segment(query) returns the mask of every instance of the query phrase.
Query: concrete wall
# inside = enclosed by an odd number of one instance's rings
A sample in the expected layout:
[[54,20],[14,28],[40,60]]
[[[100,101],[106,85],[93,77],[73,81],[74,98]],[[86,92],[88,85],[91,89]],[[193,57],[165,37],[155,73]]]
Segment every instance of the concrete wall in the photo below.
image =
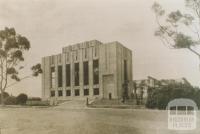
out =
[[[95,98],[93,97],[105,98],[109,98],[109,93],[111,93],[113,98],[121,98],[122,94],[122,85],[124,82],[124,60],[127,60],[127,68],[128,80],[132,81],[132,52],[128,49],[118,42],[113,42],[104,44],[96,40],[91,40],[93,41],[88,41],[69,46],[62,49],[62,54],[54,55],[42,58],[42,67],[43,71],[42,78],[42,95],[43,99],[49,99],[51,90],[56,90],[56,98],[61,99],[85,99],[86,97]],[[99,59],[99,84],[93,86],[93,60]],[[89,66],[89,85],[84,86],[83,81],[83,62],[88,60]],[[79,86],[74,86],[74,63],[79,63]],[[71,86],[66,88],[66,64],[70,64],[71,70]],[[55,88],[50,87],[51,82],[50,67],[55,65]],[[58,65],[62,65],[62,74],[63,86],[58,88]],[[90,89],[89,90],[89,96],[84,96],[82,90],[86,88]],[[99,95],[93,95],[93,88],[99,88]],[[74,92],[75,88],[80,90],[80,96],[74,96]],[[66,96],[66,89],[71,90],[71,96]],[[59,89],[63,91],[63,96],[58,97],[58,93]]]

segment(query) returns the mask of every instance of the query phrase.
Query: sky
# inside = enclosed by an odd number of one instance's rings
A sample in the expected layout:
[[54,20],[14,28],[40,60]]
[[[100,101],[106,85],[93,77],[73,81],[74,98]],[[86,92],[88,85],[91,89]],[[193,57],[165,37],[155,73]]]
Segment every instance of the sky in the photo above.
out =
[[[42,57],[51,55],[61,53],[62,47],[77,43],[95,39],[105,43],[105,42],[118,41],[133,51],[133,79],[145,79],[148,75],[159,79],[178,78],[185,77],[193,86],[200,86],[200,65],[199,58],[188,50],[182,49],[177,50],[166,48],[158,38],[153,35],[157,27],[154,14],[151,9],[151,7],[155,0],[55,0],[0,0],[0,29],[4,29],[4,27],[15,27],[16,32],[27,37],[31,44],[31,49],[26,54],[25,60],[23,64],[25,67],[21,72],[21,77],[26,76],[31,74],[30,67],[36,63],[40,63]],[[13,95],[17,95],[22,92],[27,94],[30,96],[41,96],[41,77],[25,79],[6,90]],[[157,0],[164,8],[170,11],[184,8],[184,0]],[[197,46],[197,51],[200,50]],[[9,81],[11,84],[13,81]]]

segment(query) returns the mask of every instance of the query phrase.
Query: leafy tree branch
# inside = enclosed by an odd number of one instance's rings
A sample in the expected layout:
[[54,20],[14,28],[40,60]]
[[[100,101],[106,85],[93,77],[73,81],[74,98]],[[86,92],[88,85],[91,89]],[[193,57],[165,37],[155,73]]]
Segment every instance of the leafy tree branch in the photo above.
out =
[[200,0],[185,0],[186,13],[184,13],[179,10],[175,11],[173,11],[167,14],[166,12],[159,3],[155,2],[152,7],[153,12],[155,13],[155,17],[158,28],[155,32],[155,36],[159,37],[163,44],[172,49],[178,49],[185,48],[192,52],[198,56],[200,57],[200,53],[196,52],[194,48],[194,47],[200,44],[200,32],[199,34],[200,28]]
[[[26,37],[16,33],[15,29],[13,28],[7,28],[6,26],[4,30],[0,30],[0,83],[1,99],[2,106],[4,102],[3,94],[8,86],[8,80],[11,79],[16,80],[14,81],[18,82],[24,78],[20,79],[19,77],[19,73],[18,70],[22,69],[24,68],[20,66],[20,63],[24,61],[24,53],[30,49],[30,43],[28,39]],[[33,76],[38,76],[41,72],[42,74],[41,66],[39,63],[31,68],[33,72]]]

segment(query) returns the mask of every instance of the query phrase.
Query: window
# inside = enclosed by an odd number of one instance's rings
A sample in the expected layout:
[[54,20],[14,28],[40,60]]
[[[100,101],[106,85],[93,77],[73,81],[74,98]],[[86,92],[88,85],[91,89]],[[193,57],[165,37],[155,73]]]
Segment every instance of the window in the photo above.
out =
[[78,51],[76,51],[76,60],[78,60]]
[[179,116],[180,115],[185,115],[186,113],[186,106],[178,106],[177,108]]
[[84,70],[83,74],[84,72],[83,78],[84,76],[84,85],[88,85],[89,83],[89,70],[88,61],[87,61],[83,63],[83,72]]
[[79,89],[76,89],[75,92],[75,96],[79,96],[80,94]]
[[62,90],[59,90],[58,93],[59,98],[61,96],[63,96],[63,94]]
[[96,95],[99,95],[99,88],[94,88],[93,92],[95,96]]
[[65,56],[66,62],[69,62],[70,57],[70,53],[68,51]]
[[77,50],[73,52],[74,61],[78,61],[78,57],[79,59],[78,54],[78,50]]
[[51,97],[54,97],[55,95],[55,91],[51,91],[50,94]]
[[170,113],[171,115],[175,115],[176,113],[176,106],[172,107],[170,107]]
[[75,73],[74,71],[75,75],[74,73],[75,79],[75,86],[79,86],[79,63],[75,63]]
[[84,56],[86,60],[87,58],[87,54],[88,56],[87,49],[86,47],[84,50]]
[[98,60],[93,60],[93,83],[95,84],[99,84],[99,64]]
[[61,63],[62,61],[62,55],[60,55],[62,54],[58,55],[58,62]]
[[97,57],[98,55],[98,46],[95,46],[94,49],[94,56]]
[[54,56],[51,56],[50,59],[50,63],[51,65],[54,64]]
[[71,90],[66,90],[66,96],[71,96]]
[[70,86],[71,79],[71,75],[70,72],[71,74],[70,68],[70,64],[66,64],[66,86]]
[[84,89],[84,96],[90,95],[89,94],[89,89]]
[[194,115],[194,107],[190,106],[187,106],[187,114],[190,115]]
[[50,76],[51,74],[50,79],[51,77],[50,86],[51,88],[55,88],[55,67],[51,67],[50,72],[51,70],[51,72]]
[[60,66],[62,65],[58,66],[58,87],[62,87],[62,79],[63,81],[62,76],[62,66]]
[[128,61],[124,60],[124,81],[127,81],[128,80],[127,75],[127,62]]

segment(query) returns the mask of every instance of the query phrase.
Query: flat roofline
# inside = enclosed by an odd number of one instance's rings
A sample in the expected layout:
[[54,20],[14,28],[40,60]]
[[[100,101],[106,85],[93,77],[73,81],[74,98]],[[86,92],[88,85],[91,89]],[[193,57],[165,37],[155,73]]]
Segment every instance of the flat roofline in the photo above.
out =
[[114,41],[110,42],[103,43],[106,45],[113,44],[114,43],[118,45],[120,45],[125,48],[132,52],[132,50],[128,48],[120,42],[118,41]]
[[94,39],[93,40],[85,41],[77,43],[70,45],[69,45],[62,47],[62,49],[61,53],[55,54],[50,55],[42,57],[43,58],[54,56],[55,56],[59,55],[63,53],[65,49],[69,49],[67,48],[72,49],[69,47],[74,47],[79,45],[88,43],[92,42],[96,42],[100,45],[103,45],[114,44],[112,43],[120,45],[125,48],[132,52],[132,50],[128,48],[118,41],[115,41],[103,43],[101,41]]
[[67,46],[62,47],[65,48],[71,46],[75,46],[79,44],[82,44],[92,42],[97,42],[101,44],[104,44],[100,41],[95,39],[91,40],[75,43],[71,44]]

